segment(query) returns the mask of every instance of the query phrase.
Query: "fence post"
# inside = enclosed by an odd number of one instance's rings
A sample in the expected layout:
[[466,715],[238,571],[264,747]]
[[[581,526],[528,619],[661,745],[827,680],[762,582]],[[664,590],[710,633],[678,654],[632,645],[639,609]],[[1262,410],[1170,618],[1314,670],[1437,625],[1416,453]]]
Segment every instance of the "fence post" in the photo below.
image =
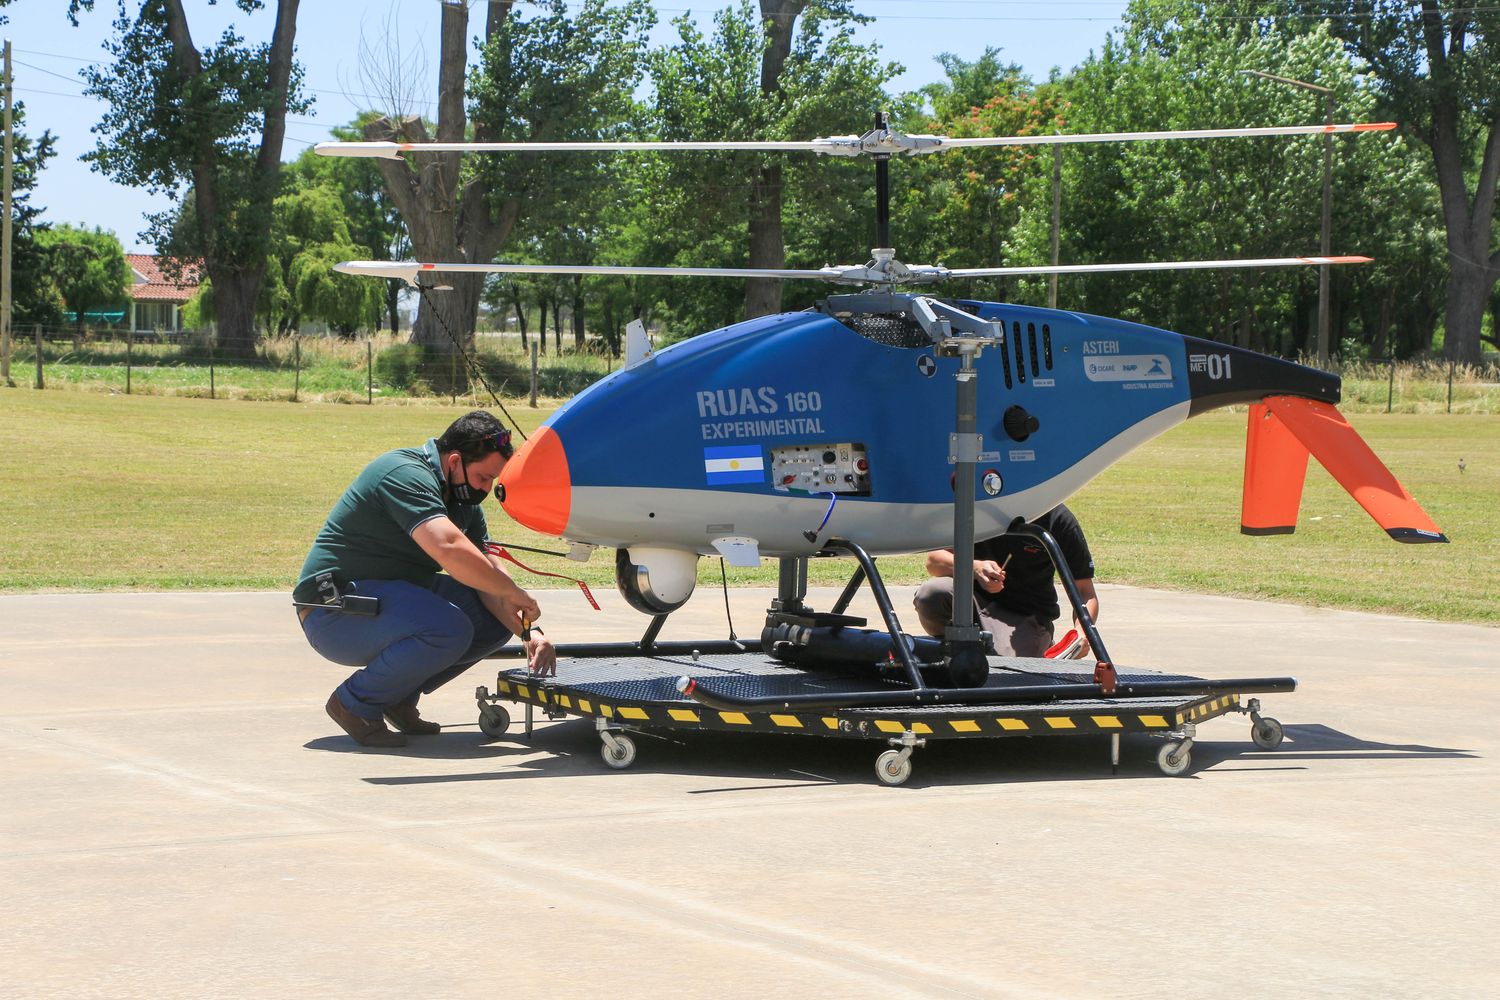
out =
[[1388,394],[1387,413],[1391,413],[1392,409],[1394,379],[1396,363],[1396,359],[1393,351],[1390,360],[1390,372],[1388,390]]
[[214,350],[214,344],[212,339],[209,339],[208,345],[210,376],[210,399],[216,399],[216,380]]
[[38,323],[34,329],[35,351],[35,388],[40,390],[45,388],[43,369],[42,342],[42,326]]
[[294,333],[294,389],[292,401],[299,402],[300,386],[300,334]]
[[457,345],[455,345],[455,350],[450,353],[450,399],[452,404],[456,405],[457,374],[458,370],[457,361]]
[[538,347],[534,339],[530,345],[530,408],[537,408],[538,386]]
[[367,337],[367,404],[373,405],[373,354],[372,341]]
[[131,394],[132,364],[133,331],[126,331],[126,345],[127,349],[126,366],[126,395]]
[[1450,368],[1448,376],[1447,412],[1451,414],[1453,391],[1453,385],[1456,362],[1456,358],[1450,361]]

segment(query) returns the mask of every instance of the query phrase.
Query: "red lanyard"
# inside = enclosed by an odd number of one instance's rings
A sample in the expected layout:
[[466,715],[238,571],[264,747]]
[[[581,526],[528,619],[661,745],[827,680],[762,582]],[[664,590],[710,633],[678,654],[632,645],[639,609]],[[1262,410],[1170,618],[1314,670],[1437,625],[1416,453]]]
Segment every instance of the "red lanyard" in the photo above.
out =
[[540,576],[562,579],[574,583],[579,587],[588,603],[597,611],[602,610],[591,593],[588,586],[583,580],[559,574],[541,571],[526,565],[514,557],[500,543],[488,542],[485,547],[486,551],[491,554],[511,562],[530,573]]

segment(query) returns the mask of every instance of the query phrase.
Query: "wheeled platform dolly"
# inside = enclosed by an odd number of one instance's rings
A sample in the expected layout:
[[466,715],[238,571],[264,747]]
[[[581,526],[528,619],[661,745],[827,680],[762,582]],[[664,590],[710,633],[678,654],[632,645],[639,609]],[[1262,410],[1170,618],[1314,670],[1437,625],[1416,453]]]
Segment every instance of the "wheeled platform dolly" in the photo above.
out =
[[[1086,673],[1083,661],[986,655],[984,682],[960,687],[932,685],[927,678],[946,669],[921,642],[901,632],[874,561],[851,543],[835,541],[829,550],[854,554],[861,564],[830,614],[814,614],[801,603],[806,591],[806,560],[784,561],[780,594],[770,610],[761,643],[732,641],[659,643],[655,640],[666,616],[657,616],[640,642],[561,646],[556,678],[536,678],[522,666],[499,671],[495,691],[476,689],[480,729],[490,736],[504,735],[512,722],[504,701],[524,704],[528,737],[535,708],[549,718],[581,716],[595,720],[605,764],[623,770],[635,762],[638,748],[631,733],[678,730],[753,732],[880,741],[889,747],[876,756],[875,773],[881,783],[900,786],[911,776],[913,752],[935,739],[983,739],[1022,736],[1110,735],[1111,764],[1118,767],[1122,734],[1149,733],[1165,739],[1155,758],[1164,775],[1187,774],[1198,724],[1233,711],[1251,716],[1251,740],[1262,749],[1275,749],[1283,739],[1282,724],[1261,714],[1258,694],[1294,690],[1293,678],[1213,680],[1110,665],[1102,642],[1069,578],[1065,588],[1100,660]],[[867,658],[871,638],[890,640],[886,663],[818,663],[819,658],[837,658],[838,645],[818,630],[840,631],[865,622],[843,614],[859,585],[868,579],[889,631],[854,635],[849,643]],[[1056,542],[1032,528],[1056,559]],[[798,648],[798,638],[819,642]]]
[[[1148,733],[1164,737],[1155,759],[1164,775],[1187,774],[1199,723],[1234,712],[1251,716],[1251,740],[1261,749],[1274,750],[1283,740],[1282,724],[1261,714],[1259,699],[1232,692],[1153,698],[1073,698],[1043,702],[1006,703],[1004,689],[1049,685],[1071,690],[1091,675],[1059,672],[1062,663],[1043,659],[992,657],[990,682],[981,690],[1000,699],[988,704],[740,711],[707,707],[679,693],[681,677],[717,688],[766,696],[879,694],[882,685],[846,673],[789,668],[757,653],[702,655],[665,655],[572,660],[559,664],[559,677],[539,680],[520,667],[500,671],[494,692],[478,687],[479,725],[486,734],[497,737],[507,732],[512,720],[502,701],[526,705],[528,736],[533,707],[550,719],[573,715],[593,718],[600,736],[603,762],[622,770],[635,763],[638,747],[631,733],[676,730],[769,733],[878,741],[889,746],[875,760],[876,778],[886,785],[902,785],[912,774],[914,752],[935,739],[990,739],[1003,737],[1109,735],[1112,766],[1120,762],[1120,737],[1127,733]],[[1145,671],[1121,671],[1121,684],[1166,681],[1193,682],[1197,679]]]

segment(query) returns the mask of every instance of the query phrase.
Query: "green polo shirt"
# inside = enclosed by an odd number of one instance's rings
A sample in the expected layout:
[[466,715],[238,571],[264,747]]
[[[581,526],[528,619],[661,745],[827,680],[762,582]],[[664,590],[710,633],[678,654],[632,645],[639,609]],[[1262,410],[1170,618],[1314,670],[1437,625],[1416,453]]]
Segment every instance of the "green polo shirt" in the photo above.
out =
[[337,597],[354,580],[403,580],[428,588],[441,567],[423,551],[410,534],[417,526],[435,517],[447,516],[482,550],[487,538],[487,523],[479,505],[446,504],[443,475],[434,439],[422,448],[399,449],[382,455],[369,464],[340,497],[312,544],[293,592],[294,602],[325,603]]

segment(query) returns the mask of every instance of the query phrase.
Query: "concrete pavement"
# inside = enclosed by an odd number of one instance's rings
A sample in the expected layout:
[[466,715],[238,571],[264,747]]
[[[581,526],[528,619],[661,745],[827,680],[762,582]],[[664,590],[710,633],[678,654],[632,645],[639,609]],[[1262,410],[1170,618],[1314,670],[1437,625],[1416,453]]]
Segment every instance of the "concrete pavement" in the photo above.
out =
[[[605,769],[589,722],[542,723],[531,741],[485,738],[475,726],[474,685],[495,682],[484,664],[422,703],[425,715],[450,727],[401,751],[361,750],[328,722],[321,705],[344,672],[310,652],[283,594],[24,595],[0,600],[0,997],[824,997],[1499,996],[1500,982],[1486,942],[1499,907],[1498,630],[1102,585],[1103,631],[1117,662],[1209,676],[1297,675],[1300,691],[1261,699],[1288,733],[1278,752],[1257,751],[1241,715],[1203,724],[1189,777],[1161,776],[1150,737],[1126,738],[1121,772],[1112,778],[1103,737],[938,742],[918,752],[912,783],[896,789],[874,783],[872,742],[724,735],[642,741],[631,771]],[[544,594],[544,623],[557,641],[635,638],[646,622],[610,593],[597,615],[574,593]],[[662,638],[724,637],[723,596],[703,590]],[[767,591],[732,591],[737,631],[756,635]]]

